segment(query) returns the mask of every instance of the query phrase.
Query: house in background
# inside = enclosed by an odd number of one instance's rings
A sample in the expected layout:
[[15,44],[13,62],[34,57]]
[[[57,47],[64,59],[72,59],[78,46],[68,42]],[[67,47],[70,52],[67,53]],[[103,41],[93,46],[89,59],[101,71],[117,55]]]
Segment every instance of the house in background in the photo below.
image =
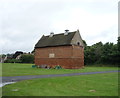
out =
[[57,65],[61,66],[62,68],[71,69],[76,69],[84,67],[84,46],[81,36],[79,32],[79,30],[73,32],[69,32],[69,30],[65,30],[65,32],[60,34],[56,34],[52,33],[48,36],[44,36],[44,34],[42,37],[37,43],[35,46],[35,65],[39,66],[40,67],[44,65],[48,66],[53,68],[54,67]]
[[0,56],[0,63],[4,63],[6,60],[11,59],[12,59],[13,55],[14,54],[5,54],[7,55],[3,54]]
[[23,53],[22,51],[16,51],[12,58],[15,59],[20,59],[20,58]]

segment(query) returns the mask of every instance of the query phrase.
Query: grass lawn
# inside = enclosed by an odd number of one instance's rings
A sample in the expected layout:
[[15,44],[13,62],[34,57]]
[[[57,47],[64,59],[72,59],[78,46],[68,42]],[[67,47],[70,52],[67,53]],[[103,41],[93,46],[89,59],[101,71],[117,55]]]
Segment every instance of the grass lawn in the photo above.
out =
[[[3,92],[3,96],[118,96],[118,73],[105,73],[103,74],[97,74],[85,75],[77,76],[61,77],[49,78],[37,79],[21,81],[16,83],[4,86],[2,90]],[[94,71],[97,71],[98,70],[95,68],[92,68],[97,70]],[[88,67],[87,71],[89,69]],[[30,70],[29,71],[30,73]]]
[[58,69],[60,70],[54,69],[47,69],[33,68],[32,67],[33,64],[24,64],[14,63],[16,64],[12,63],[2,63],[4,64],[0,65],[0,69],[2,65],[2,76],[16,76],[31,75],[36,75],[51,74],[57,74],[72,73],[85,72],[89,72],[102,71],[117,70],[118,70],[118,67],[86,67],[83,69]]
[[2,76],[2,63],[0,63],[0,76]]
[[[97,74],[85,75],[75,76],[63,77],[45,78],[28,80],[22,81],[12,84],[4,86],[2,90],[3,96],[118,96],[118,73],[116,72],[114,73],[107,73]],[[60,70],[52,69],[48,69],[32,68],[32,65],[34,64],[11,64],[5,63],[1,65],[0,64],[0,68],[2,65],[2,75],[5,76],[17,76],[30,75],[34,75],[53,74],[58,74],[84,72],[106,71],[114,70],[118,70],[118,68],[116,67],[86,67],[83,69],[58,69]]]

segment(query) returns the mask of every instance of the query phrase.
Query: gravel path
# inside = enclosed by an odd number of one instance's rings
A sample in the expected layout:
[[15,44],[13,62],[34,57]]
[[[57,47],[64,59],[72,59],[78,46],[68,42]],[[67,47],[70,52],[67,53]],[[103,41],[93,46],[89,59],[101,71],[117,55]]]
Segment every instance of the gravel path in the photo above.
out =
[[95,74],[106,73],[119,72],[120,72],[120,71],[115,70],[113,71],[105,71],[95,72],[91,72],[79,73],[75,73],[61,74],[57,74],[43,75],[34,75],[20,76],[16,76],[4,77],[0,77],[0,80],[1,78],[3,83],[6,82],[15,82],[23,80],[27,80],[37,78],[44,78],[53,77],[57,77],[70,76],[82,75]]

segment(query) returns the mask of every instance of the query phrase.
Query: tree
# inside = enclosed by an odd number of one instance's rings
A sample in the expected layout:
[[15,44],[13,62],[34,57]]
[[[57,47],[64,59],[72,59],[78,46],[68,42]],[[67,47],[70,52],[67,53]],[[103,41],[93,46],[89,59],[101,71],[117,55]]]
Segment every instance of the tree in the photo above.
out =
[[118,47],[118,52],[120,52],[120,37],[118,37],[117,45]]
[[3,62],[5,63],[20,63],[21,61],[22,60],[14,59],[8,59]]
[[87,47],[87,44],[85,40],[82,40],[85,48]]
[[21,63],[34,63],[34,55],[28,54],[23,54],[20,59],[21,61]]
[[91,46],[86,46],[86,48],[84,50],[84,56],[85,64],[112,64],[116,66],[120,64],[120,52],[118,48],[120,44],[120,39],[118,39],[118,43],[116,44],[110,43],[108,42],[104,44],[101,42],[99,42]]
[[101,42],[99,42],[91,46],[87,46],[84,51],[85,60],[85,64],[90,64],[99,63],[100,61],[102,51],[103,43]]

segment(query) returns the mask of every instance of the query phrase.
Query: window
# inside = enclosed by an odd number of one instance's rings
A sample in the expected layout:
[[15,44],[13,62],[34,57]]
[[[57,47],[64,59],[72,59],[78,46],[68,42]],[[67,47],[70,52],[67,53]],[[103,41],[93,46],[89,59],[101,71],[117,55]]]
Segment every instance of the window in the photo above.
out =
[[80,44],[80,42],[77,42],[78,47]]
[[55,56],[55,54],[54,53],[50,53],[49,56],[49,58],[54,58]]

